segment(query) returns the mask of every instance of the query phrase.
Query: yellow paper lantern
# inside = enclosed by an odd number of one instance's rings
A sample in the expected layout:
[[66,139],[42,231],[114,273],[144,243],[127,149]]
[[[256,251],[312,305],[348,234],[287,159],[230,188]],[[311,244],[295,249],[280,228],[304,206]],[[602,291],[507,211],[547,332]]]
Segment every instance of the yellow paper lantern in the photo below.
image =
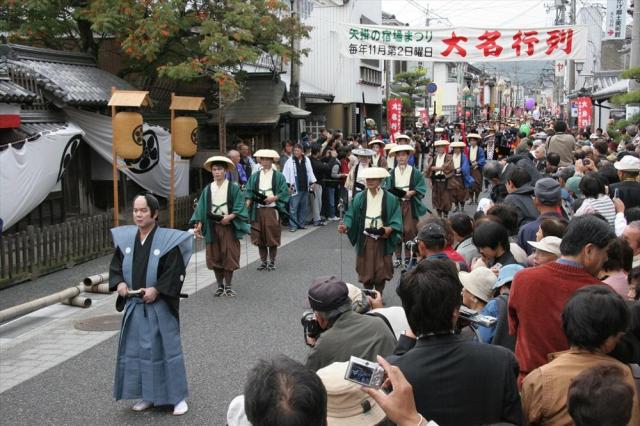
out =
[[143,152],[144,139],[143,134],[143,118],[141,114],[136,112],[120,112],[115,115],[113,126],[113,142],[115,145],[117,155],[123,159],[132,160],[140,158]]
[[192,117],[179,117],[174,120],[174,136],[173,134],[174,151],[182,157],[191,157],[195,155],[197,151],[198,137],[198,124],[196,119]]

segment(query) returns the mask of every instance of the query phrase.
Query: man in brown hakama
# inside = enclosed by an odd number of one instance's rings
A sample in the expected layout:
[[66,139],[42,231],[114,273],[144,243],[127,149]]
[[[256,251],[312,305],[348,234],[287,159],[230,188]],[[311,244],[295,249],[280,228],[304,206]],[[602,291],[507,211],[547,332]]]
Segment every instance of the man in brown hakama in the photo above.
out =
[[202,191],[190,223],[194,228],[195,235],[200,238],[205,238],[206,263],[208,268],[214,271],[218,287],[214,296],[236,296],[235,291],[231,289],[233,272],[239,268],[240,250],[240,241],[249,232],[248,217],[243,194],[238,184],[226,179],[226,173],[235,170],[235,165],[229,158],[222,156],[212,156],[202,166],[213,174],[213,182],[205,187]]
[[465,185],[464,177],[462,168],[466,159],[464,152],[465,143],[460,141],[451,143],[450,148],[454,149],[451,155],[454,172],[452,176],[448,179],[447,188],[450,192],[451,197],[451,201],[454,207],[454,212],[463,211],[464,205],[468,196],[468,191]]
[[482,191],[483,179],[482,171],[485,163],[485,154],[483,148],[478,145],[482,137],[476,133],[472,133],[467,135],[470,144],[469,147],[469,159],[471,167],[471,175],[474,179],[474,183],[470,189],[470,202],[476,204],[478,201],[479,195]]
[[447,217],[448,213],[451,209],[451,200],[449,191],[447,187],[448,178],[452,176],[454,171],[452,159],[451,155],[445,153],[445,149],[450,143],[445,140],[439,140],[434,143],[436,150],[435,155],[429,159],[427,170],[424,174],[431,179],[432,185],[432,203],[437,212],[439,217]]
[[387,281],[393,277],[392,256],[395,246],[399,242],[402,229],[402,222],[399,203],[396,197],[380,187],[383,179],[390,175],[384,168],[371,167],[366,169],[362,173],[366,183],[366,189],[355,196],[344,218],[344,223],[339,224],[338,231],[347,234],[351,243],[356,249],[357,254],[356,263],[356,270],[359,280],[365,288],[374,289],[382,293]]
[[253,173],[247,182],[245,194],[251,222],[251,242],[258,247],[261,262],[257,269],[261,271],[271,271],[276,269],[275,264],[277,249],[281,242],[281,229],[279,221],[279,212],[285,211],[286,204],[289,199],[289,189],[283,174],[273,168],[273,163],[278,160],[279,156],[274,150],[266,149],[256,151],[255,156],[261,164],[262,169]]

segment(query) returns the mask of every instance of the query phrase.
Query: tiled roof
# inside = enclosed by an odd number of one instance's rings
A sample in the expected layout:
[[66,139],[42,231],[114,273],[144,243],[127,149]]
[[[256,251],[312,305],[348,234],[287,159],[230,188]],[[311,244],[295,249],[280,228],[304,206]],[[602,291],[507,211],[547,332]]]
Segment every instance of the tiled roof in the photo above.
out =
[[8,63],[6,57],[0,58],[0,102],[11,103],[29,103],[36,99],[36,95],[19,85],[11,81],[9,77]]
[[106,105],[111,95],[111,87],[127,90],[131,90],[135,88],[124,80],[97,67],[92,57],[81,53],[65,52],[9,44],[0,46],[0,56],[6,56],[10,67],[15,67],[34,75],[36,79],[47,95],[53,97],[52,101],[60,106],[71,105],[101,106]]
[[16,66],[34,73],[38,82],[49,95],[53,96],[54,100],[69,105],[86,105],[101,106],[106,105],[111,96],[111,87],[124,90],[134,90],[133,86],[116,76],[100,69],[95,66],[88,66],[31,60],[22,60],[20,61],[12,61],[12,65]]
[[29,103],[33,101],[36,97],[36,95],[13,82],[9,80],[4,80],[0,79],[0,103]]
[[[267,126],[275,126],[279,121],[282,113],[287,113],[287,111],[281,112],[279,107],[283,98],[285,90],[285,84],[281,81],[275,81],[269,77],[267,78],[255,78],[249,79],[246,83],[244,91],[244,97],[230,106],[225,111],[225,120],[228,125]],[[217,126],[218,118],[218,110],[211,111],[212,118],[208,122]]]

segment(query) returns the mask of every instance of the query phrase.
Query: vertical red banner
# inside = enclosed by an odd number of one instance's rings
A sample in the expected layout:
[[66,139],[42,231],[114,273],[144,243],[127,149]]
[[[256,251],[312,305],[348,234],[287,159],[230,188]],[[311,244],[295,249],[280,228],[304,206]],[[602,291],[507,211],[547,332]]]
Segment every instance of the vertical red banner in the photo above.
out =
[[421,122],[428,125],[429,123],[429,119],[427,109],[425,108],[420,111],[420,114]]
[[587,97],[580,97],[577,99],[578,109],[578,126],[580,129],[589,128],[591,127],[592,117],[592,105],[591,98]]
[[398,98],[392,98],[387,101],[387,126],[391,141],[395,143],[395,134],[401,130],[402,108],[402,100]]

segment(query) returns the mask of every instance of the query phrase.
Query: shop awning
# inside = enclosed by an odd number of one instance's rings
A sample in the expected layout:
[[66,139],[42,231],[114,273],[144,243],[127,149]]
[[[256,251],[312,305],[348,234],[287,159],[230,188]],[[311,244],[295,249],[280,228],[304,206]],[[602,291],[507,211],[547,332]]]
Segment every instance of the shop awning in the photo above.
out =
[[625,80],[620,80],[615,83],[596,92],[592,96],[593,99],[598,100],[603,99],[607,99],[615,95],[627,93],[629,91],[630,83],[630,79],[623,79]]
[[[304,118],[312,113],[282,102],[285,91],[285,83],[281,81],[275,81],[271,78],[258,77],[260,78],[252,78],[245,83],[243,98],[232,104],[225,112],[225,122],[231,126],[276,126],[282,116],[294,118]],[[218,125],[218,110],[213,110],[207,124]]]

